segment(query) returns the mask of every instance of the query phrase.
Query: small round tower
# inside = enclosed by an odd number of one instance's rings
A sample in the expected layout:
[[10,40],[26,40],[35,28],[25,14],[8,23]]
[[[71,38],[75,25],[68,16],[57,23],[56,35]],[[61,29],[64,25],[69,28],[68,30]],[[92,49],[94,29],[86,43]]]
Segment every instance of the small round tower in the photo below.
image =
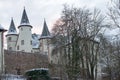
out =
[[18,26],[19,32],[18,38],[16,46],[16,50],[19,51],[28,52],[32,52],[32,32],[31,31],[32,27],[29,22],[29,20],[27,16],[25,8],[24,8],[21,21],[20,25]]
[[13,19],[12,17],[10,25],[8,32],[6,36],[7,40],[7,50],[16,51],[16,44],[18,36],[15,26]]
[[40,42],[40,52],[45,55],[48,55],[49,57],[50,49],[50,40],[51,38],[50,33],[47,26],[45,19],[44,22],[42,33],[39,40]]

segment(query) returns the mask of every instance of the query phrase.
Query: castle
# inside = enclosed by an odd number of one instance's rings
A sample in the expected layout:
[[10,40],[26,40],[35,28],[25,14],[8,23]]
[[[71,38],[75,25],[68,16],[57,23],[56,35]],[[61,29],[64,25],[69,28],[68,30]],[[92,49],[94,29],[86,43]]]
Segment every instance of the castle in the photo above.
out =
[[7,40],[7,50],[14,51],[30,52],[31,53],[40,52],[41,54],[48,55],[50,60],[50,54],[52,45],[50,43],[50,39],[53,37],[51,36],[49,31],[45,20],[44,21],[42,33],[37,41],[39,42],[35,44],[33,38],[34,38],[34,34],[31,33],[32,31],[33,26],[31,25],[30,24],[25,8],[24,8],[20,24],[18,27],[19,31],[19,34],[17,33],[16,28],[14,23],[13,18],[12,18],[10,26],[8,32],[6,36]]
[[[41,51],[45,53],[46,54],[48,54],[48,51],[46,51],[47,44],[46,40],[47,42],[51,37],[50,32],[49,32],[45,19],[44,22],[42,34],[39,39],[39,41],[41,44],[37,44],[40,45],[35,49],[33,45],[32,36],[32,32],[31,34],[33,26],[31,25],[30,24],[25,8],[24,8],[20,24],[18,27],[19,31],[19,34],[17,33],[16,28],[14,24],[14,22],[12,18],[11,22],[8,32],[6,36],[7,40],[7,49],[9,50],[16,51],[31,52]],[[43,45],[42,43],[45,43],[46,41],[46,45]]]
[[[3,28],[4,27],[0,27],[0,38],[1,36],[0,43],[0,72],[2,73],[17,74],[18,71],[15,70],[21,70],[21,72],[23,75],[25,71],[34,68],[45,67],[47,68],[49,63],[53,62],[53,59],[51,55],[53,47],[53,44],[52,46],[51,41],[52,37],[47,26],[45,19],[44,20],[43,28],[42,33],[41,35],[33,34],[32,33],[32,28],[34,28],[30,23],[26,12],[25,7],[22,14],[22,16],[21,21],[19,27],[18,25],[19,32],[18,34],[14,23],[14,21],[12,17],[11,22],[8,31]],[[7,31],[6,37],[7,41],[7,50],[4,50],[3,47],[3,43],[4,39],[3,38],[3,34],[6,30]]]
[[[40,37],[34,34],[32,34],[32,28],[34,28],[30,23],[26,12],[25,8],[24,8],[20,24],[18,27],[19,31],[19,33],[18,34],[14,23],[13,17],[11,20],[10,26],[8,32],[6,36],[7,42],[7,50],[4,51],[3,48],[3,34],[6,30],[4,28],[0,27],[0,38],[1,36],[0,43],[0,73],[6,72],[4,73],[18,74],[18,72],[22,72],[20,73],[24,74],[26,70],[32,69],[35,68],[44,67],[48,68],[48,66],[54,68],[50,70],[52,74],[52,71],[54,76],[60,76],[58,77],[65,75],[61,75],[62,73],[61,67],[60,65],[56,67],[55,65],[49,65],[49,63],[55,63],[55,64],[59,63],[60,57],[62,57],[63,56],[59,53],[63,51],[61,47],[58,47],[61,49],[54,48],[54,46],[51,42],[52,38],[52,36],[49,31],[45,19],[44,21],[42,33],[40,36]],[[57,53],[54,55],[52,55],[52,52]],[[34,44],[34,41],[38,41],[36,42]],[[37,36],[37,39],[33,39],[36,38]],[[57,51],[57,52],[55,51],[56,49]],[[55,74],[57,73],[58,75]]]

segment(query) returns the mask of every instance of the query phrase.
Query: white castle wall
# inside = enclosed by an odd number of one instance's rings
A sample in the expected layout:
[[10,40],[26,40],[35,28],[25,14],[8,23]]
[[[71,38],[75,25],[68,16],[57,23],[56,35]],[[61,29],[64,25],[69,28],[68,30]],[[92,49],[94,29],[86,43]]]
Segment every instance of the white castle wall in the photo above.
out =
[[9,50],[16,51],[16,44],[18,36],[17,34],[12,34],[10,35],[6,35],[7,39],[7,49]]
[[44,55],[48,55],[49,51],[49,40],[47,39],[40,39],[40,50]]
[[48,55],[49,62],[51,62],[55,61],[53,58],[52,54],[51,54],[54,47],[52,43],[51,45],[51,39],[50,38],[46,38],[44,39],[40,39],[40,52],[45,55]]
[[4,60],[3,62],[4,58],[3,55],[4,57],[3,45],[3,32],[0,32],[0,74],[4,71],[3,67],[4,69],[3,65],[4,67]]
[[39,53],[40,52],[39,48],[33,48],[33,53]]
[[[53,44],[50,44],[49,47],[49,59],[50,63],[53,62],[53,63],[57,63],[58,61],[55,59],[54,58],[52,54],[53,48],[54,48]],[[56,56],[59,54],[55,55]],[[58,57],[57,58],[58,60]]]
[[[32,52],[32,40],[31,27],[29,26],[20,26],[19,29],[19,34],[17,43],[16,48],[17,51]],[[23,41],[23,42],[22,43],[22,41]]]
[[0,32],[0,54],[2,50],[1,51],[2,45],[2,32]]
[[2,62],[1,64],[2,58],[1,54],[3,54],[2,47],[2,32],[0,32],[0,74],[1,72],[2,68],[1,70],[1,66]]

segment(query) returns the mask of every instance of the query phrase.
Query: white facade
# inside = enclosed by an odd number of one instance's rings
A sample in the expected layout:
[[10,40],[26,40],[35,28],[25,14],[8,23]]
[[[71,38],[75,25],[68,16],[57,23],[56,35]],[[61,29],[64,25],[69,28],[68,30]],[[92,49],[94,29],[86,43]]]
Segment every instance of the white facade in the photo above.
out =
[[18,36],[17,34],[12,34],[10,35],[6,35],[7,41],[7,49],[9,50],[16,51],[16,44]]
[[39,48],[33,48],[33,53],[39,53],[40,52]]
[[[13,18],[12,17],[11,22],[9,30],[7,36],[6,34],[7,40],[7,49],[9,50],[16,51],[20,51],[34,53],[38,52],[45,55],[48,55],[49,61],[53,60],[52,59],[51,55],[53,47],[53,46],[54,45],[50,44],[51,38],[50,32],[49,31],[45,20],[44,19],[43,31],[39,40],[34,37],[37,35],[33,36],[32,35],[32,27],[29,22],[29,20],[27,16],[27,14],[25,8],[24,8],[20,24],[20,26],[18,26],[19,32],[18,34],[14,24]],[[36,46],[35,48],[36,44],[38,44],[37,48]]]
[[49,58],[49,62],[51,63],[52,62],[55,63],[52,61],[56,60],[55,61],[56,64],[57,63],[59,59],[58,58],[59,53],[58,55],[54,55],[57,56],[57,60],[54,59],[53,58],[52,53],[54,48],[53,44],[49,44],[49,56],[48,54]]
[[28,52],[32,52],[32,39],[31,26],[27,25],[23,25],[19,26],[19,33],[17,42],[16,46],[16,50],[19,51]]
[[41,38],[40,41],[40,48],[39,46],[40,50],[40,54],[41,53],[44,55],[48,55],[49,62],[52,62],[53,61],[52,57],[53,59],[51,52],[52,54],[53,46],[51,43],[51,38]]
[[7,30],[3,29],[0,25],[0,74],[4,73],[4,51],[3,46],[4,48],[3,44],[4,42],[3,37],[3,33]]
[[48,55],[49,53],[49,39],[40,39],[40,52],[45,55]]
[[3,61],[3,42],[2,44],[3,40],[3,32],[0,32],[0,75],[2,73]]

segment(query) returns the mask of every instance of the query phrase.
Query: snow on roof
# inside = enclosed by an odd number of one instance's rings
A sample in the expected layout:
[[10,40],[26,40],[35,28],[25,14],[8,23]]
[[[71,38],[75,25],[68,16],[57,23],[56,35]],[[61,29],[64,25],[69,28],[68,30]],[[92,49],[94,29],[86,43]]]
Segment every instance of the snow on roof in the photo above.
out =
[[19,25],[23,26],[26,25],[30,25],[30,23],[22,23]]
[[120,40],[120,28],[116,28],[114,29],[110,30],[112,29],[106,29],[105,34],[105,36],[107,39],[108,40],[111,42],[115,41]]
[[42,38],[52,38],[52,36],[40,36],[40,40]]
[[3,30],[4,30],[4,29],[0,23],[0,29]]
[[7,31],[7,30],[3,28],[1,24],[0,25],[0,31]]
[[35,68],[33,69],[27,70],[26,72],[30,71],[41,70],[47,70],[48,71],[50,69],[46,68]]
[[14,32],[8,32],[8,34],[17,34],[17,31],[12,31]]
[[39,48],[40,42],[39,44],[39,39],[40,35],[34,33],[33,35],[32,33],[32,44],[33,48]]
[[0,23],[0,31],[4,32],[7,31],[7,30],[2,27]]

